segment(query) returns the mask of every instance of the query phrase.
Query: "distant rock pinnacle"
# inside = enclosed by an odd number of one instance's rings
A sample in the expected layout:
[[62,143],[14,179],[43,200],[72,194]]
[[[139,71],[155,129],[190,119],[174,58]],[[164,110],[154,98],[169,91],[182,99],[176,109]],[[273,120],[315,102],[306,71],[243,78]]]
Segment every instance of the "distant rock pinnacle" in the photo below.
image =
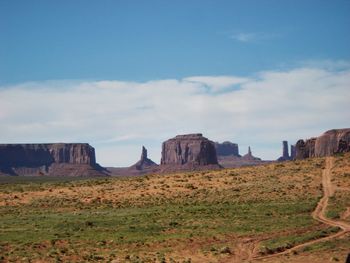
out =
[[253,156],[250,145],[248,148],[248,153],[242,157],[243,159],[248,160],[260,160],[262,159]]
[[157,164],[152,161],[153,160],[148,159],[147,154],[147,150],[143,145],[142,147],[142,151],[140,160],[133,166],[135,166],[137,170],[143,170],[143,169],[155,166],[157,166]]
[[283,150],[282,157],[286,159],[286,160],[289,159],[289,154],[288,149],[289,151],[288,146],[288,142],[286,141],[284,141],[282,142],[283,146]]
[[142,161],[147,159],[147,149],[143,146],[142,145],[142,150],[141,159],[140,160]]
[[282,141],[282,156],[277,159],[277,161],[281,161],[279,162],[291,160],[295,157],[292,157],[294,149],[292,145],[291,146],[291,157],[289,154],[288,141]]

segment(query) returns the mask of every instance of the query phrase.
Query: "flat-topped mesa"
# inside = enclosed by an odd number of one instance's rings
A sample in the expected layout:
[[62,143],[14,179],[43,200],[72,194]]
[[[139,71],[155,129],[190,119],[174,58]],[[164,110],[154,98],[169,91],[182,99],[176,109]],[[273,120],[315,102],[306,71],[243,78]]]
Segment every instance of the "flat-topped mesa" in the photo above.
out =
[[63,143],[55,143],[51,144],[0,144],[0,164],[5,165],[17,166],[28,165],[49,165],[53,163],[87,164],[92,165],[96,164],[94,148],[85,143],[71,143],[67,144]]
[[238,144],[230,142],[231,141],[226,141],[222,143],[216,142],[215,141],[215,145],[217,156],[233,156],[240,157],[239,153],[239,149]]
[[193,133],[193,134],[177,135],[173,138],[168,140],[182,140],[180,139],[187,140],[199,140],[206,139],[208,138],[203,137],[202,133]]
[[211,165],[218,165],[217,157],[214,142],[213,142],[202,136],[199,132],[198,134],[179,135],[162,143],[161,165],[192,165],[196,166]]
[[[33,175],[37,174],[58,175],[65,175],[64,172],[68,175],[90,175],[92,170],[98,170],[102,168],[97,164],[96,164],[95,151],[93,147],[86,143],[54,143],[50,144],[0,144],[0,170],[1,170],[14,175]],[[86,170],[90,171],[84,174]],[[74,169],[79,167],[79,169],[75,170]]]
[[313,157],[320,157],[329,156],[333,155],[337,153],[350,152],[350,127],[345,129],[335,129],[327,131],[325,133],[318,137],[305,140],[299,140],[296,144],[295,148],[296,154],[296,159],[303,159]]

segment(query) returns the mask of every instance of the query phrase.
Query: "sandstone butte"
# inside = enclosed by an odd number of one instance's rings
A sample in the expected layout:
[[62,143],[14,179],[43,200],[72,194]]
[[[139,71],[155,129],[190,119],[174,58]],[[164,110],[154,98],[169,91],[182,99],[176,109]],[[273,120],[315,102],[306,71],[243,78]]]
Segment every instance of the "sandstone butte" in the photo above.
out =
[[213,142],[206,138],[202,134],[199,133],[195,134],[178,135],[162,143],[161,163],[160,168],[162,172],[167,171],[183,170],[202,169],[216,169],[221,167],[218,163],[216,151],[214,142]]

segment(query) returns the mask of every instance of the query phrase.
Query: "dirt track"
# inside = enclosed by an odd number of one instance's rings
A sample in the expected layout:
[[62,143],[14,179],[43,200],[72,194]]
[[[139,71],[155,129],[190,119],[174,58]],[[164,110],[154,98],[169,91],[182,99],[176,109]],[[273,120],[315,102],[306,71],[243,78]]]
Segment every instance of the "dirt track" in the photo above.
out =
[[326,209],[328,205],[329,198],[333,196],[335,191],[331,181],[332,170],[334,159],[333,157],[326,157],[326,164],[325,168],[322,173],[322,178],[323,196],[318,203],[316,209],[313,211],[312,216],[314,219],[319,221],[330,226],[340,227],[342,231],[332,235],[326,237],[311,241],[298,245],[279,253],[271,254],[273,255],[253,257],[254,260],[258,260],[263,259],[275,257],[283,255],[288,254],[299,249],[310,245],[328,240],[345,235],[345,234],[350,233],[350,224],[342,221],[338,221],[330,219],[325,216]]
[[347,223],[342,221],[337,221],[329,219],[325,216],[326,209],[328,205],[329,196],[330,197],[334,195],[334,190],[333,186],[331,182],[331,170],[333,166],[333,161],[334,161],[333,157],[327,157],[326,162],[326,166],[323,172],[322,177],[322,183],[324,195],[320,201],[319,202],[315,210],[312,215],[314,219],[315,219],[331,226],[335,226],[340,227],[343,231],[345,235],[345,232],[350,232],[350,224]]

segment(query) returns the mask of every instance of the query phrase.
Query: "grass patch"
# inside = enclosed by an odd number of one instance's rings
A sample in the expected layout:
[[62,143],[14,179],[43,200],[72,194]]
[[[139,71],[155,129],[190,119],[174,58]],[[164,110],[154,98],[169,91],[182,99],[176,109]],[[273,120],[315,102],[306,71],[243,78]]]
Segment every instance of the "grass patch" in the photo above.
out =
[[36,242],[58,238],[75,240],[79,239],[96,240],[115,239],[122,243],[138,241],[144,242],[174,238],[186,238],[190,236],[207,236],[224,235],[229,233],[248,234],[272,232],[287,228],[303,227],[312,225],[313,221],[309,215],[314,206],[315,202],[307,202],[300,201],[291,203],[248,203],[244,204],[228,203],[201,204],[191,205],[173,205],[138,208],[88,210],[65,212],[57,212],[39,209],[30,209],[2,208],[0,222],[0,242]]
[[341,229],[337,227],[329,227],[329,228],[322,230],[315,231],[311,232],[307,232],[302,234],[283,236],[275,238],[265,241],[262,242],[260,250],[260,253],[264,255],[269,254],[273,254],[277,252],[281,252],[285,250],[293,247],[299,244],[300,244],[313,240],[319,239],[330,235],[336,233]]
[[350,208],[350,196],[349,192],[345,191],[341,192],[339,191],[335,193],[335,195],[329,198],[329,203],[327,209],[326,216],[329,218],[335,219],[339,219],[341,217],[342,213],[344,213],[349,206]]

